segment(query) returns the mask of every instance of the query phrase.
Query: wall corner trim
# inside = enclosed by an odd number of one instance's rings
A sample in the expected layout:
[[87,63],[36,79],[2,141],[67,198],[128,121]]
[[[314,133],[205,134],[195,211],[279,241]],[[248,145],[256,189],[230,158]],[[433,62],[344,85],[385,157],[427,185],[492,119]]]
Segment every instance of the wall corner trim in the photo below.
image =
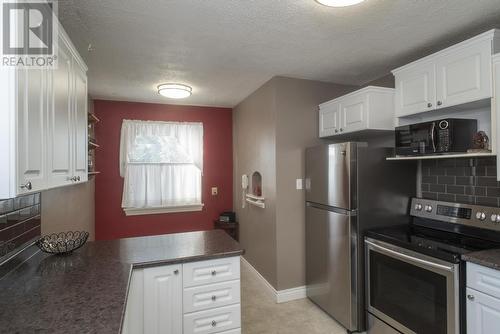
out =
[[283,290],[276,290],[256,269],[243,257],[241,257],[241,261],[242,265],[246,266],[255,278],[260,281],[265,288],[267,294],[277,303],[282,303],[295,300],[306,298],[306,286],[301,286]]

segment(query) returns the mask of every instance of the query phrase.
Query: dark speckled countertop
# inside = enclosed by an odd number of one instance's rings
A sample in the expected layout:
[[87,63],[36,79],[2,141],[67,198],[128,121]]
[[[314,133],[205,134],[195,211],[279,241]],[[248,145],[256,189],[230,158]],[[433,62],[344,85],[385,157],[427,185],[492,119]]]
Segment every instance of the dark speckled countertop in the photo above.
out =
[[241,255],[243,251],[238,243],[221,230],[194,232],[104,241],[89,242],[82,248],[67,256],[52,256],[39,252],[0,280],[0,333],[80,333],[119,334],[125,306],[130,275],[132,267],[150,266],[186,262]]
[[495,269],[500,270],[500,249],[489,249],[491,250],[486,250],[474,252],[462,255],[462,259],[465,261],[478,264],[484,266]]

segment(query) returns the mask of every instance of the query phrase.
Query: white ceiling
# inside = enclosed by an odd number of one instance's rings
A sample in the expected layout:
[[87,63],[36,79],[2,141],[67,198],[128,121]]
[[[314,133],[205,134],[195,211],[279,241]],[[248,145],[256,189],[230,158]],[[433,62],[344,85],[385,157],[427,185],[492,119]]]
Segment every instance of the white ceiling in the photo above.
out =
[[[360,5],[346,8],[331,8],[320,5],[312,0],[59,0],[59,17],[89,66],[89,92],[94,98],[196,105],[233,107],[271,77],[278,75],[349,84],[361,84],[386,74],[392,69],[416,58],[495,26],[500,27],[500,0],[368,0]],[[155,87],[162,82],[179,82],[193,86],[193,96],[181,101],[169,100],[158,95]],[[87,43],[92,43],[95,51],[87,53]]]

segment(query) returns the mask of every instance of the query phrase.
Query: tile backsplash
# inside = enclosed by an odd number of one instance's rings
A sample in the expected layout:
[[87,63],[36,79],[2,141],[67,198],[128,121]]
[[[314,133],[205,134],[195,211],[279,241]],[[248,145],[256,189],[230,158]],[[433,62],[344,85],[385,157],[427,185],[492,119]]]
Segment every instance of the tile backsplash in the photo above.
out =
[[20,196],[16,198],[0,200],[0,262],[5,259],[13,252],[17,250],[23,245],[39,236],[41,232],[41,218],[40,214],[41,208],[41,193]]
[[470,204],[474,204],[499,207],[500,205],[500,182],[497,181],[496,166],[496,159],[493,157],[486,157],[482,158],[472,158],[438,159],[422,160],[422,176],[421,189],[423,198]]

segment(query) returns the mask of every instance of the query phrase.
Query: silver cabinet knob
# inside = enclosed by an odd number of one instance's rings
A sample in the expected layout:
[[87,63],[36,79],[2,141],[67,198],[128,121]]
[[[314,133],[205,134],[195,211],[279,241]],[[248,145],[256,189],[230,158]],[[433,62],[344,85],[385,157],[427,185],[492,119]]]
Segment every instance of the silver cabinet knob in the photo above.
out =
[[174,270],[174,274],[177,275],[179,274],[179,270],[175,269],[177,270]]
[[78,176],[76,177],[77,181],[80,181],[81,180],[80,176]]
[[343,132],[343,128],[340,128],[340,132]]
[[32,188],[32,184],[29,180],[28,182],[20,186],[21,189],[31,190]]
[[437,105],[440,106],[442,105],[442,101],[437,101]]
[[211,300],[215,302],[217,298],[214,294],[211,298]]
[[211,273],[212,276],[216,276],[217,273],[216,270],[213,270]]
[[432,103],[429,102],[427,105],[428,108],[431,108],[432,107]]
[[211,327],[216,327],[217,323],[214,319],[211,324],[213,326]]
[[338,130],[336,129],[333,131],[336,133],[338,133]]
[[473,295],[469,295],[471,294],[467,295],[467,299],[473,301],[475,300],[475,296]]

